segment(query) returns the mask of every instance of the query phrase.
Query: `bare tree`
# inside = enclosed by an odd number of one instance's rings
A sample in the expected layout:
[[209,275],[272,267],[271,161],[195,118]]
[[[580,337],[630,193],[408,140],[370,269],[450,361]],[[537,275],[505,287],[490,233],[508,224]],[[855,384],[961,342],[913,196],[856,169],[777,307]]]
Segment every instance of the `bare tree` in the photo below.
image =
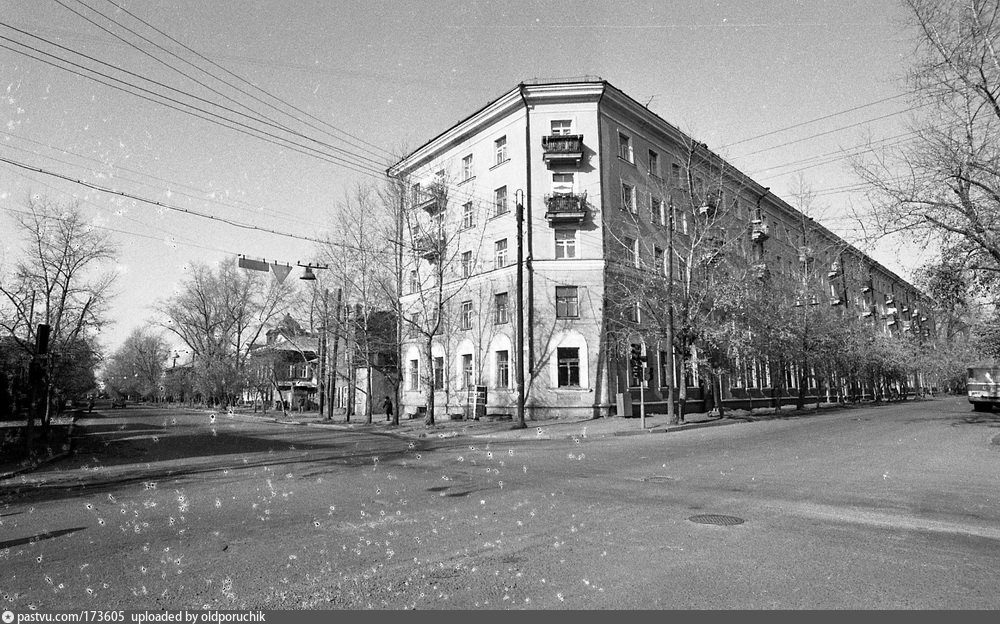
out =
[[246,366],[253,347],[267,326],[284,313],[289,303],[291,286],[252,271],[237,271],[235,262],[222,262],[216,271],[203,264],[192,264],[189,278],[174,298],[160,302],[159,309],[164,318],[163,327],[181,339],[193,355],[197,386],[207,398],[228,405],[234,400],[246,378]]
[[466,204],[461,204],[451,196],[447,175],[442,170],[427,186],[402,184],[410,189],[406,204],[399,214],[400,254],[410,296],[399,310],[403,330],[420,341],[422,354],[421,381],[426,399],[426,425],[433,425],[435,421],[435,368],[434,345],[446,332],[448,324],[465,329],[472,329],[460,306],[468,294],[464,289],[471,278],[487,266],[498,268],[510,262],[505,253],[489,258],[479,258],[486,227],[471,227],[467,218],[481,218],[486,211],[498,211],[498,206],[488,206],[484,211],[480,201],[474,199],[475,189],[470,186]]
[[[37,329],[40,324],[50,327],[49,354],[39,363],[44,371],[44,406],[42,415],[43,435],[47,433],[52,411],[62,406],[67,395],[82,394],[93,387],[93,367],[100,357],[95,335],[109,323],[107,308],[116,274],[109,271],[101,272],[102,266],[114,259],[116,250],[106,234],[101,233],[88,224],[77,203],[64,205],[34,194],[26,203],[25,211],[17,213],[16,222],[25,242],[25,248],[10,274],[0,282],[0,328],[11,337],[23,353],[34,356]],[[34,416],[29,416],[29,429],[34,425]],[[53,374],[57,366],[60,374]]]
[[162,336],[144,328],[136,328],[125,340],[121,347],[112,355],[103,375],[106,385],[119,394],[139,398],[152,398],[157,396],[165,364],[169,356],[169,348]]
[[961,3],[948,0],[902,0],[910,14],[917,41],[916,59],[906,81],[923,112],[912,121],[913,138],[897,147],[874,147],[855,162],[855,170],[869,183],[874,203],[870,219],[875,222],[881,235],[901,233],[925,244],[937,244],[946,255],[959,261],[963,267],[992,276],[994,289],[1000,276],[1000,143],[1000,63],[995,44],[1000,36],[1000,9],[996,0],[969,0]]
[[[332,221],[332,233],[319,250],[320,257],[330,266],[329,283],[336,288],[348,311],[342,321],[330,302],[326,275],[322,281],[324,302],[313,306],[324,311],[323,324],[336,340],[344,339],[351,358],[347,360],[348,372],[343,379],[354,384],[353,373],[356,367],[365,368],[367,381],[362,391],[365,397],[365,418],[371,422],[374,403],[372,382],[374,373],[380,374],[395,387],[399,384],[395,322],[398,303],[394,256],[396,251],[394,214],[392,198],[387,208],[385,191],[373,185],[359,185],[346,194],[336,205]],[[349,418],[354,405],[348,405]]]

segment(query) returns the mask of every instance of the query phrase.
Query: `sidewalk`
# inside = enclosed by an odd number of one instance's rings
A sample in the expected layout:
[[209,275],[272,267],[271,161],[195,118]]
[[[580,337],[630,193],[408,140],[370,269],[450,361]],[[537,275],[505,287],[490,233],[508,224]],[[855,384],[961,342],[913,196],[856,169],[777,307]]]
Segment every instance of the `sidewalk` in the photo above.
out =
[[309,426],[345,430],[376,432],[408,438],[452,437],[461,436],[496,439],[547,439],[621,436],[680,431],[701,427],[737,423],[741,420],[700,413],[688,414],[683,424],[669,425],[666,414],[653,414],[646,417],[644,430],[640,418],[625,418],[613,417],[593,419],[528,421],[523,429],[515,428],[513,420],[500,420],[488,419],[467,421],[463,420],[438,419],[432,427],[425,425],[423,419],[402,419],[396,427],[384,420],[384,415],[368,424],[363,416],[356,416],[348,423],[342,414],[330,420],[320,417],[316,412],[290,413],[286,419],[279,411],[266,414],[236,411],[233,417],[271,421],[280,424]]

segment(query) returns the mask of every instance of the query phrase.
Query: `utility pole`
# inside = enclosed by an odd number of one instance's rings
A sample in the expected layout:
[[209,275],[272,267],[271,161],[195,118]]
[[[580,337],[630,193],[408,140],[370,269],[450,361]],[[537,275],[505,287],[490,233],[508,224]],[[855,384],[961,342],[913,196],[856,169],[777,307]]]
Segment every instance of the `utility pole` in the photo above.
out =
[[667,254],[668,258],[667,279],[668,324],[667,329],[668,356],[669,360],[667,368],[669,369],[667,398],[668,402],[667,408],[668,422],[672,424],[677,424],[677,417],[675,407],[676,379],[676,373],[674,353],[674,307],[673,294],[674,272],[674,238],[675,216],[672,198],[668,210],[668,243]]
[[324,288],[323,299],[323,318],[318,348],[319,352],[318,393],[318,412],[321,418],[324,414],[326,386],[326,373],[327,367],[326,363],[327,355],[326,349],[327,335],[329,328],[328,305],[328,297],[329,293],[328,289]]
[[524,358],[524,323],[523,250],[523,223],[524,217],[523,192],[519,189],[516,194],[516,235],[517,239],[516,276],[516,343],[515,382],[517,394],[517,422],[515,426],[519,428],[526,428],[525,417]]
[[327,420],[332,419],[336,394],[338,363],[338,353],[340,340],[339,336],[340,332],[340,314],[342,294],[341,288],[338,288],[335,310],[334,327],[333,337],[334,341],[332,352],[331,365],[330,386],[330,400],[328,406]]

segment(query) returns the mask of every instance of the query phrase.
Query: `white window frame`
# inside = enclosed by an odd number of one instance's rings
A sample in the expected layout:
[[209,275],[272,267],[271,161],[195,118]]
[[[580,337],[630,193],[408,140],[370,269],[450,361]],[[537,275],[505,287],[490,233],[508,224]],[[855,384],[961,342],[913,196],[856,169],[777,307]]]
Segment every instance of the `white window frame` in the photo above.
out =
[[[577,228],[556,228],[553,233],[554,239],[555,259],[573,259],[577,258]],[[560,234],[564,235],[568,233],[568,238],[560,238]]]
[[637,214],[636,197],[636,193],[635,186],[622,180],[621,183],[622,208],[633,214]]
[[495,268],[500,269],[507,266],[507,256],[508,248],[507,239],[506,238],[495,241]]
[[470,250],[462,253],[461,258],[461,269],[463,278],[469,278],[472,273],[472,251]]
[[468,154],[462,158],[462,181],[466,181],[471,179],[474,177],[473,172],[473,154]]
[[[507,292],[495,293],[494,298],[494,324],[505,324],[509,322],[509,306],[510,298]],[[500,304],[501,300],[503,303],[502,307]]]
[[466,300],[461,303],[460,325],[460,329],[465,330],[471,330],[473,326],[473,318],[474,314],[473,307],[473,302],[470,300]]
[[619,140],[619,158],[628,162],[634,164],[634,150],[631,135],[625,133],[621,131],[618,132]]
[[550,134],[554,136],[564,136],[573,134],[573,119],[555,119],[550,121]]
[[473,202],[470,201],[463,204],[462,225],[463,228],[470,228],[474,226],[474,221]]
[[505,214],[509,211],[507,187],[506,185],[494,189],[494,215],[499,216]]
[[[506,349],[499,349],[494,352],[494,387],[498,389],[510,389],[510,367],[511,363],[510,356],[510,351]],[[500,354],[506,356],[501,363]]]
[[505,163],[509,159],[507,155],[507,138],[505,134],[504,136],[500,137],[494,141],[495,165],[499,165]]

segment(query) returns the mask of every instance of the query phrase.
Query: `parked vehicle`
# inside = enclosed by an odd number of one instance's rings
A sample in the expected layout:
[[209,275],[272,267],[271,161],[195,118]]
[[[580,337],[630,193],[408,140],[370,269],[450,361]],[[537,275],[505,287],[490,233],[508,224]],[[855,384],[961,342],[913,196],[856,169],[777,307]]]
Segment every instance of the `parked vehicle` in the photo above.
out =
[[990,411],[995,406],[1000,405],[1000,368],[992,367],[968,367],[967,390],[968,399],[975,411]]
[[122,397],[112,399],[111,407],[112,409],[117,408],[126,408],[126,399]]

